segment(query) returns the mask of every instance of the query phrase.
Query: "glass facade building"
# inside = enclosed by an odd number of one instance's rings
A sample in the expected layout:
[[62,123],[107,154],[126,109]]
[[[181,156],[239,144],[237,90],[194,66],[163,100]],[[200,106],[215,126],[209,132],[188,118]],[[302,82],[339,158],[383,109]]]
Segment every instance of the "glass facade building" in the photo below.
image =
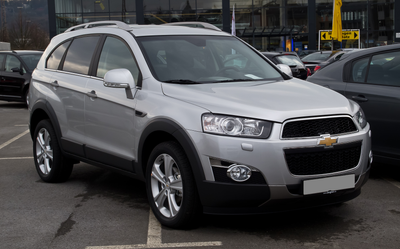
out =
[[[194,0],[48,0],[50,31],[51,37],[64,31],[71,26],[83,23],[102,20],[119,20],[131,24],[158,24],[174,22],[195,21],[208,22],[227,32],[231,32],[231,23],[233,7],[235,5],[236,35],[261,51],[298,51],[306,49],[331,49],[332,41],[319,41],[319,31],[332,29],[333,0]],[[390,44],[400,41],[400,20],[396,20],[394,16],[400,16],[400,0],[342,0],[342,29],[359,29],[360,43],[358,39],[346,40],[341,44],[337,42],[333,43],[334,48],[348,48],[359,47],[363,48]]]

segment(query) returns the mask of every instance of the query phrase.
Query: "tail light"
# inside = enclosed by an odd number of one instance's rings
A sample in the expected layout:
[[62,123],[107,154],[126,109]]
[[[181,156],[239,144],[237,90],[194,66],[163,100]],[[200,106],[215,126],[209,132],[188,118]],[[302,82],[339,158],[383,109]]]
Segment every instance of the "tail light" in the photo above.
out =
[[307,69],[307,77],[310,76],[311,76],[311,71],[308,67]]
[[318,64],[314,69],[314,73],[321,68]]

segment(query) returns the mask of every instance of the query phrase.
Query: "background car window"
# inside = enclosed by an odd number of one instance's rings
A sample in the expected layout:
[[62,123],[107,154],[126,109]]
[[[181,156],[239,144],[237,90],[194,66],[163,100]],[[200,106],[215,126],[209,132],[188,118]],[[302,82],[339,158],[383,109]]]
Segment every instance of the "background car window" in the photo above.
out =
[[355,82],[361,82],[361,83],[365,82],[366,75],[368,66],[368,64],[370,57],[366,57],[368,58],[364,58],[353,63],[352,72],[352,81]]
[[8,72],[13,72],[12,69],[15,68],[21,68],[23,69],[23,73],[26,73],[25,69],[22,66],[20,60],[16,57],[11,55],[7,55],[5,65],[5,71]]
[[316,53],[315,53],[308,55],[303,58],[302,57],[302,61],[307,61],[305,62],[312,61],[324,61],[332,54],[330,53],[322,53],[318,52]]
[[285,55],[287,56],[279,56],[275,57],[279,62],[280,63],[285,64],[291,66],[298,66],[303,67],[303,63],[298,59],[298,57],[290,55]]
[[3,71],[4,71],[4,69],[3,62],[6,56],[5,54],[0,54],[0,65],[1,69],[0,70]]
[[112,37],[107,37],[107,38],[103,47],[100,58],[96,75],[98,77],[103,78],[107,71],[114,69],[120,68],[124,68],[130,71],[136,83],[138,80],[139,70],[131,51],[124,42],[116,38]]
[[48,58],[47,63],[47,68],[52,69],[58,69],[60,62],[64,54],[70,43],[70,41],[69,41],[62,44],[55,50],[53,52]]
[[400,71],[400,51],[396,52],[392,52],[373,56],[369,67],[368,74],[367,83],[370,83],[383,85],[400,86],[400,82],[398,78]]
[[74,39],[67,52],[63,67],[64,72],[65,71],[83,74],[88,74],[90,63],[99,38],[98,36],[92,36],[88,37],[83,37]]
[[25,63],[28,67],[29,70],[32,71],[36,68],[37,65],[39,60],[40,60],[42,54],[33,54],[31,55],[22,55],[20,56],[21,58]]

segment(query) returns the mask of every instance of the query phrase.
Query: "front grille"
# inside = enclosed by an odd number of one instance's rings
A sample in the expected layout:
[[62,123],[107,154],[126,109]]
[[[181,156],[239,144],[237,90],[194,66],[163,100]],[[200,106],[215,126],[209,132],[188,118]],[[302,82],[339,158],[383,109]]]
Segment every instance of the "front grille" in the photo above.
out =
[[290,149],[285,149],[284,151],[288,167],[290,172],[295,175],[314,175],[338,172],[354,168],[358,165],[361,153],[361,142],[356,142],[339,145],[335,145],[330,148],[321,147]]
[[229,168],[213,167],[212,168],[214,175],[215,181],[220,182],[230,183],[243,184],[266,184],[266,182],[263,176],[260,172],[252,171],[252,175],[251,176],[247,181],[243,182],[237,182],[233,180],[227,176],[227,169]]
[[282,134],[282,138],[287,138],[310,137],[319,136],[322,134],[328,134],[332,135],[353,132],[358,131],[352,119],[347,117],[338,117],[336,118],[332,118],[316,119],[296,121],[289,122],[285,124]]

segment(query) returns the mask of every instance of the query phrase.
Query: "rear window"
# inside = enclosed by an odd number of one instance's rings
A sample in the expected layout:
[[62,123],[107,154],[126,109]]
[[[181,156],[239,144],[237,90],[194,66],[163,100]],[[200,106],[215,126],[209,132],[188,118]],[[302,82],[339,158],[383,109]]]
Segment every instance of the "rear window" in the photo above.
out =
[[289,55],[284,55],[280,56],[276,56],[275,59],[280,63],[285,64],[291,66],[303,66],[303,64],[297,56]]
[[98,36],[92,36],[88,37],[83,37],[74,39],[67,52],[63,68],[64,72],[65,71],[83,74],[88,74],[90,63],[99,38]]

